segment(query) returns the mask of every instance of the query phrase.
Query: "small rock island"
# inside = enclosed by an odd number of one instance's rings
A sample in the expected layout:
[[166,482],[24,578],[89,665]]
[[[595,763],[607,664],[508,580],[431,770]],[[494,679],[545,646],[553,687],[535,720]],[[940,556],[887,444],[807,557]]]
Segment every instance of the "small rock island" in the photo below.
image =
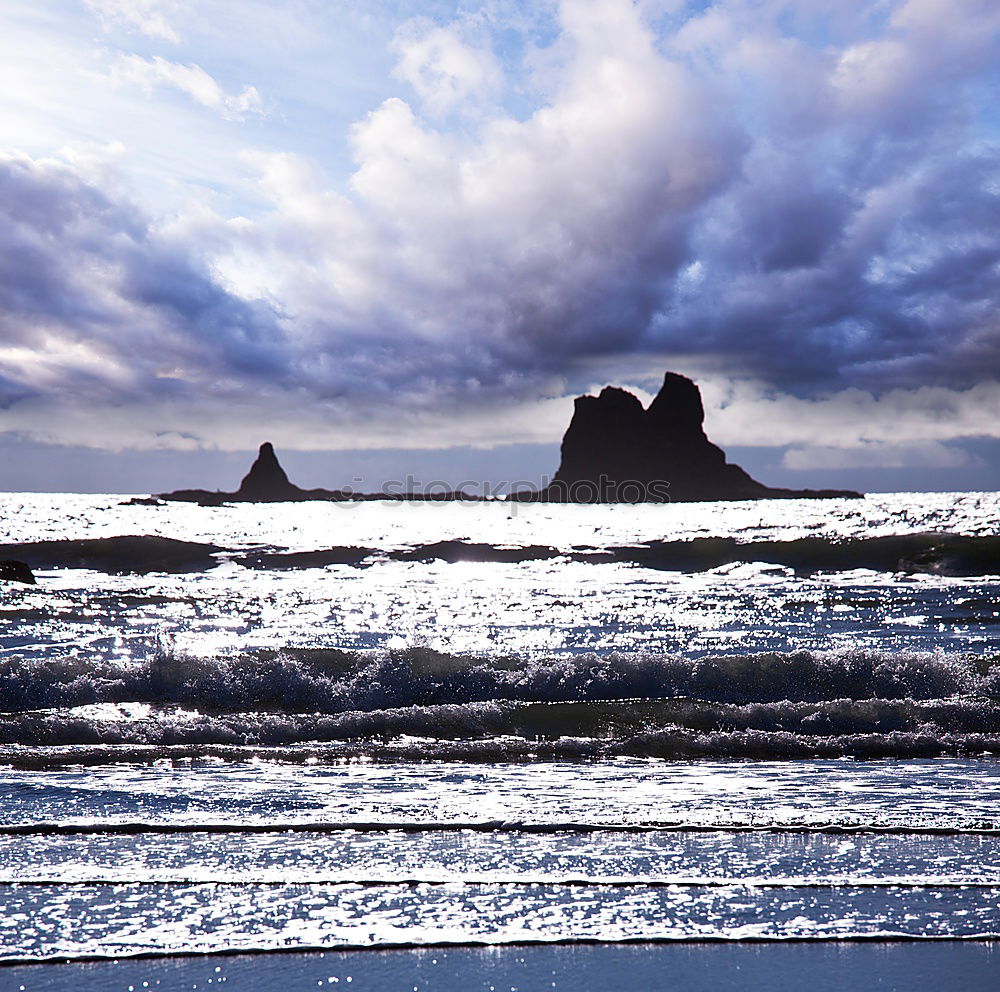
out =
[[352,497],[349,493],[319,489],[305,490],[291,483],[287,475],[279,463],[272,444],[266,441],[260,446],[257,458],[235,492],[210,491],[201,489],[179,490],[168,493],[158,494],[159,499],[178,501],[195,502],[205,505],[217,505],[230,502],[274,502],[320,500],[343,500]]
[[258,456],[243,479],[235,495],[236,499],[246,501],[279,501],[298,500],[308,496],[308,492],[291,483],[287,475],[279,463],[271,443],[267,441],[260,446]]

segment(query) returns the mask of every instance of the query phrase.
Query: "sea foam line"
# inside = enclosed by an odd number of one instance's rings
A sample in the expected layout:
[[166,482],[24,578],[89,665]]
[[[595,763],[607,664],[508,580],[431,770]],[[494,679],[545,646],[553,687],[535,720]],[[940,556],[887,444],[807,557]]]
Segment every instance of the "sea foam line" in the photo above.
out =
[[1000,891],[1000,881],[980,881],[956,878],[935,878],[903,876],[889,876],[879,879],[857,879],[849,876],[808,879],[800,877],[700,878],[657,878],[627,877],[602,879],[578,876],[533,878],[471,876],[437,878],[405,877],[298,880],[285,878],[280,880],[182,878],[168,879],[117,879],[106,877],[67,880],[56,878],[8,879],[0,878],[0,887],[36,888],[80,888],[91,887],[170,888],[188,886],[244,888],[409,888],[455,886],[486,888],[515,887],[530,888],[642,889],[679,888],[705,889],[726,888],[766,890],[791,889],[837,889],[846,888],[870,890],[891,889],[979,889]]
[[931,934],[927,935],[890,931],[880,932],[830,935],[823,934],[771,936],[751,935],[649,936],[625,936],[614,938],[580,937],[474,939],[430,941],[400,941],[377,943],[304,944],[293,947],[220,947],[193,952],[189,950],[146,950],[109,953],[58,954],[30,956],[0,956],[0,968],[17,966],[83,963],[122,960],[195,959],[265,955],[316,954],[380,952],[396,950],[421,950],[504,947],[701,945],[734,944],[770,945],[812,943],[930,943],[959,941],[977,943],[1000,940],[1000,931],[989,931],[960,935]]
[[635,824],[582,822],[574,821],[543,823],[500,820],[484,821],[293,821],[190,823],[163,823],[138,821],[100,822],[77,822],[43,821],[0,825],[0,836],[46,836],[170,834],[238,834],[376,832],[426,833],[449,832],[552,834],[624,833],[631,834],[664,832],[685,833],[884,835],[957,836],[961,835],[1000,836],[1000,827],[989,821],[960,826],[936,826],[920,824],[794,823],[751,824],[745,823],[702,823],[679,821],[649,821]]

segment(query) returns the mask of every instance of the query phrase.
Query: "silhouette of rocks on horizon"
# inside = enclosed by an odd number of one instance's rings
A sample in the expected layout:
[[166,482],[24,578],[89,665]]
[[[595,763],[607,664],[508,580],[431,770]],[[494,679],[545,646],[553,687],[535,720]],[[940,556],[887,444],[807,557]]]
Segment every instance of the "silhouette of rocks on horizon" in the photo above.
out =
[[271,443],[265,441],[259,448],[257,457],[235,492],[188,489],[159,494],[151,501],[162,500],[193,502],[208,506],[218,506],[225,503],[238,502],[343,501],[394,500],[444,501],[457,500],[474,500],[478,498],[461,492],[409,493],[357,493],[351,490],[303,489],[293,484],[281,466]]
[[197,502],[204,505],[215,506],[229,502],[268,502],[322,500],[341,500],[350,498],[350,494],[322,489],[305,490],[291,483],[277,459],[273,446],[270,442],[264,442],[259,449],[257,457],[236,492],[212,491],[197,489],[178,490],[168,493],[157,494],[157,498],[175,501]]
[[737,465],[727,462],[725,453],[708,439],[703,427],[704,411],[699,388],[690,378],[668,371],[659,392],[647,409],[634,394],[614,386],[606,386],[597,397],[586,395],[575,399],[574,414],[561,444],[561,462],[551,484],[533,499],[560,502],[648,502],[738,500],[803,497],[857,497],[861,494],[845,490],[794,490],[766,487]]
[[[540,491],[519,491],[507,497],[513,501],[565,502],[652,502],[738,500],[770,498],[842,498],[862,495],[848,490],[799,490],[765,487],[737,465],[726,462],[725,453],[708,439],[703,428],[704,411],[699,388],[691,379],[667,371],[661,390],[646,409],[634,394],[615,386],[606,386],[597,397],[587,395],[576,398],[574,413],[561,445],[561,463],[550,485]],[[194,502],[214,506],[229,502],[402,500],[439,501],[484,499],[461,492],[409,493],[358,493],[348,490],[302,489],[289,481],[270,442],[265,442],[236,492],[190,489],[157,495],[162,499]]]

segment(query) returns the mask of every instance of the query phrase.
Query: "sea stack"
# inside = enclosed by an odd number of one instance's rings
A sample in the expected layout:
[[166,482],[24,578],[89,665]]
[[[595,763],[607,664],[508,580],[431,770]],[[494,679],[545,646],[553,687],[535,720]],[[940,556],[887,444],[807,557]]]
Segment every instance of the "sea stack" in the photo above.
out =
[[290,482],[287,475],[280,465],[270,442],[265,442],[260,446],[258,455],[247,474],[242,480],[235,496],[237,500],[267,502],[303,499],[304,491]]
[[582,396],[575,399],[574,415],[562,441],[560,465],[551,483],[537,498],[548,501],[571,502],[657,502],[735,500],[801,497],[859,497],[851,491],[773,489],[757,481],[736,464],[727,463],[725,453],[708,439],[703,428],[704,410],[698,386],[689,378],[667,371],[660,390],[647,409],[633,393],[609,385],[597,396]]
[[349,498],[349,494],[318,489],[305,490],[291,483],[278,461],[272,443],[266,442],[260,446],[258,455],[236,492],[209,491],[200,489],[188,489],[159,494],[154,499],[194,502],[208,506],[216,506],[230,502],[267,502],[321,500],[341,500]]

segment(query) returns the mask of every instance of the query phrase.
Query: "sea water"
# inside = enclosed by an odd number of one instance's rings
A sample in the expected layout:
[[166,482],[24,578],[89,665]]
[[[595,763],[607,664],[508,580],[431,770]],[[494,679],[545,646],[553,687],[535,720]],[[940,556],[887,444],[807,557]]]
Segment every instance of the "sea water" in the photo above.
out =
[[[237,987],[313,987],[441,988],[658,987],[665,974],[722,989],[725,975],[824,973],[891,973],[914,988],[938,973],[966,988],[989,988],[1000,927],[1000,554],[998,494],[902,494],[857,500],[598,506],[455,501],[143,506],[120,496],[4,495],[0,556],[29,562],[38,583],[0,585],[0,988]],[[312,951],[293,968],[264,966],[262,952]]]

